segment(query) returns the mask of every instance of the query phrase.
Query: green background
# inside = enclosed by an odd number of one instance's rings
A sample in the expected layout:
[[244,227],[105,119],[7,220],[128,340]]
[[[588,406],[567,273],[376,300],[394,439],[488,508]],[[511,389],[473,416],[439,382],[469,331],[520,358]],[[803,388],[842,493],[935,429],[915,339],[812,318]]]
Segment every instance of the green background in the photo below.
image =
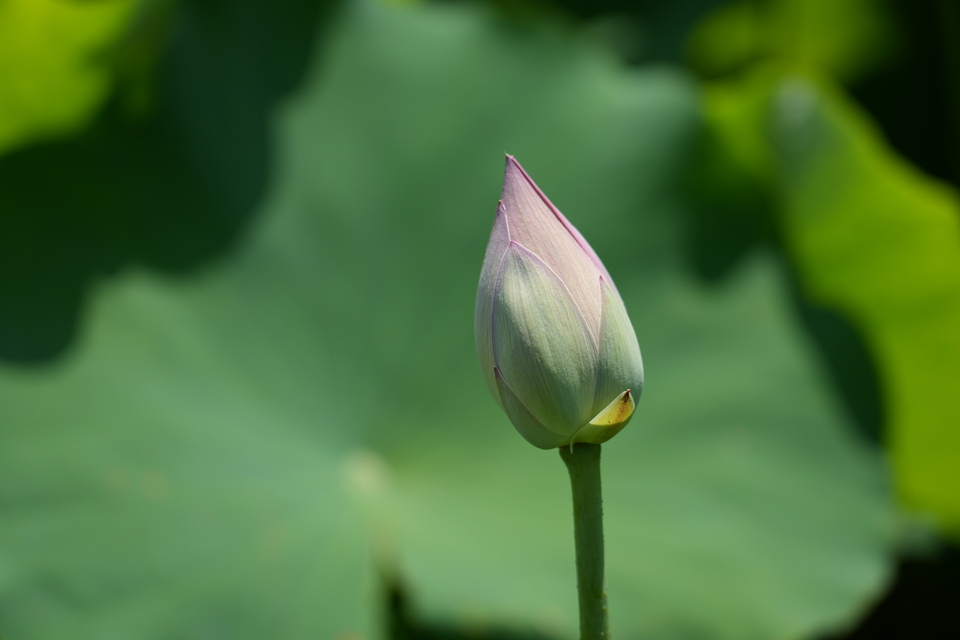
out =
[[870,2],[651,2],[622,5],[344,2],[0,1],[0,638],[16,639],[423,638],[576,638],[577,622],[568,480],[557,455],[527,445],[488,395],[474,353],[472,320],[477,278],[499,193],[504,153],[512,153],[604,259],[630,312],[645,360],[645,389],[630,427],[604,447],[605,519],[612,632],[619,638],[754,639],[868,637],[870,617],[902,588],[905,563],[918,557],[952,576],[953,540],[960,524],[960,432],[956,427],[960,349],[960,232],[949,167],[932,154],[892,148],[874,121],[886,105],[869,83],[907,58],[910,31],[896,29],[896,7]]

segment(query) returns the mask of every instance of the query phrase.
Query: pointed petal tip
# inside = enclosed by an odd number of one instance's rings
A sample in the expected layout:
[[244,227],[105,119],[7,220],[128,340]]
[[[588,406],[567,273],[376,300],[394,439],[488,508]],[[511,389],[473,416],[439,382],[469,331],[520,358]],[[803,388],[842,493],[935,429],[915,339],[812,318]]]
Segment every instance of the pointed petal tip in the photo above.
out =
[[511,173],[515,173],[519,170],[520,173],[525,175],[525,173],[515,156],[509,154],[505,154],[505,166],[504,175],[505,173],[504,181],[506,182],[507,178]]
[[590,424],[600,426],[624,425],[632,416],[636,406],[629,388],[612,401],[609,405],[590,421]]
[[527,182],[535,189],[539,192],[539,190],[533,181],[516,158],[515,156],[506,153],[505,160],[506,167],[505,171],[508,175],[512,172],[518,172],[524,179]]
[[539,267],[544,269],[555,277],[557,276],[554,271],[545,263],[541,257],[524,245],[516,240],[510,239],[507,246],[506,252],[514,253],[518,253],[525,259],[531,259],[535,261]]
[[545,194],[520,164],[514,156],[507,154],[502,194],[505,199],[512,192],[526,192],[539,199],[563,226],[595,265],[602,275],[606,275],[606,282],[616,289],[602,262],[579,231],[575,228]]
[[532,190],[548,207],[556,213],[559,213],[554,206],[518,161],[514,155],[506,154],[506,161],[504,183],[505,188],[508,181],[512,182],[524,189]]

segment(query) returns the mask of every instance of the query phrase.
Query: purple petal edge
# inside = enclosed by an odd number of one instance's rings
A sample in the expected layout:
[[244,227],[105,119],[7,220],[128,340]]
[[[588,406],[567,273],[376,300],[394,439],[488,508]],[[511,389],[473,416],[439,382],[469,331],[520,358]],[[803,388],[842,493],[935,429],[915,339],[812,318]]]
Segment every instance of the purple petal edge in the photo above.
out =
[[[506,260],[511,250],[517,250],[526,255],[555,279],[565,292],[570,303],[579,318],[583,329],[599,353],[599,335],[595,337],[590,330],[582,310],[576,303],[568,287],[550,266],[538,255],[517,241],[510,240],[498,268],[496,284],[494,290],[494,301],[491,307],[491,343],[493,347],[495,368],[499,367],[500,363],[497,357],[497,340],[496,323],[492,320],[495,318],[498,305],[496,293],[500,289],[502,280],[503,264]],[[600,275],[601,281],[604,276]]]

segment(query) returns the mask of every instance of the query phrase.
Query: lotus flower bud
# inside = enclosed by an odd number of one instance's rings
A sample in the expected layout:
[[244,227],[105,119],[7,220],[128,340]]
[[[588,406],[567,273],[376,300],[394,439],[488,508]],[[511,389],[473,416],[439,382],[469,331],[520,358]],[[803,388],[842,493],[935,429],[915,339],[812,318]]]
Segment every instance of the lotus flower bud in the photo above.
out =
[[503,189],[481,273],[475,312],[475,337],[480,361],[489,390],[522,436],[538,448],[549,449],[578,443],[602,443],[615,436],[630,420],[643,384],[643,367],[637,339],[617,289],[599,258],[581,235],[540,190],[512,156],[507,156]]

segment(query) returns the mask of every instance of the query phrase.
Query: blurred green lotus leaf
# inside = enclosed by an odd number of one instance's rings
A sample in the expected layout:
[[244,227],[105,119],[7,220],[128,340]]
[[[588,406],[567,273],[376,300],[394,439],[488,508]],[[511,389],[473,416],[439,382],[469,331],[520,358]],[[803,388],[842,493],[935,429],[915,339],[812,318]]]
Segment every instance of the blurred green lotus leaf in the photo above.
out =
[[896,474],[897,490],[907,505],[933,516],[945,529],[960,533],[960,430],[956,429],[960,406],[960,369],[960,244],[960,202],[955,191],[919,172],[891,151],[863,113],[828,85],[789,79],[780,84],[772,103],[771,132],[779,175],[785,241],[795,262],[805,294],[816,301],[844,312],[861,329],[877,358],[888,417],[886,436]]
[[[84,347],[60,370],[30,375],[4,369],[0,375],[3,433],[0,544],[0,625],[5,638],[159,639],[172,637],[297,638],[371,636],[376,603],[362,534],[362,516],[346,490],[349,467],[336,444],[317,438],[273,404],[269,395],[238,383],[229,360],[209,338],[204,325],[219,316],[211,307],[241,312],[245,298],[236,296],[237,279],[219,273],[184,287],[136,276],[108,289],[97,303]],[[238,323],[220,315],[237,337]]]
[[138,0],[101,0],[94,2],[79,2],[63,0],[6,0],[0,3],[0,143],[0,154],[33,139],[65,134],[81,128],[95,113],[107,96],[112,86],[111,70],[105,55],[125,32],[131,16],[138,5]]
[[960,402],[953,391],[960,383],[960,375],[953,364],[960,356],[955,327],[960,323],[960,244],[957,195],[950,188],[923,175],[888,148],[867,117],[827,80],[791,76],[773,66],[757,67],[733,81],[713,84],[706,92],[705,108],[717,167],[723,162],[723,178],[712,183],[743,186],[728,198],[740,205],[760,192],[770,207],[763,214],[775,216],[782,241],[806,300],[846,316],[863,336],[877,368],[884,400],[884,441],[891,452],[898,492],[904,504],[938,523],[944,530],[955,534],[960,528],[960,504],[955,491],[960,479],[955,461],[960,457],[960,438],[954,425]]
[[0,375],[0,630],[12,638],[334,638],[375,637],[379,617],[370,578],[376,563],[402,580],[421,616],[465,626],[512,625],[574,638],[576,602],[566,473],[555,454],[518,446],[511,424],[489,399],[475,361],[471,324],[477,278],[506,151],[519,155],[560,209],[588,212],[577,225],[603,258],[636,325],[649,375],[643,412],[604,457],[612,627],[622,637],[752,639],[805,637],[851,620],[881,589],[889,568],[889,502],[882,462],[853,436],[789,311],[783,277],[771,256],[755,256],[721,286],[709,287],[692,277],[680,244],[684,201],[676,189],[699,125],[697,95],[688,78],[671,68],[629,69],[606,51],[555,29],[505,26],[477,5],[424,5],[402,9],[359,2],[351,4],[301,89],[273,125],[278,171],[254,228],[228,258],[191,279],[171,280],[130,272],[102,286],[71,356],[48,370],[3,369]]
[[[649,376],[642,412],[604,457],[612,629],[616,634],[670,638],[743,638],[802,637],[852,619],[882,588],[888,567],[889,497],[879,456],[860,445],[821,375],[806,338],[795,324],[781,275],[770,257],[756,257],[722,287],[709,288],[690,276],[681,243],[683,203],[676,189],[698,125],[697,96],[685,77],[667,69],[627,70],[602,52],[570,47],[556,35],[499,30],[473,8],[431,7],[405,13],[360,7],[343,31],[314,108],[306,98],[292,108],[287,128],[296,145],[298,187],[282,196],[306,218],[319,209],[332,219],[308,223],[316,235],[296,241],[316,274],[350,273],[363,284],[348,284],[342,275],[313,278],[327,288],[323,331],[339,337],[325,351],[338,362],[334,383],[344,406],[367,406],[366,441],[393,471],[398,569],[425,617],[480,627],[498,622],[575,636],[576,604],[565,471],[554,455],[519,446],[510,423],[490,400],[460,326],[469,333],[476,273],[499,189],[502,152],[515,153],[560,210],[588,212],[576,222],[614,278],[640,337]],[[381,379],[392,380],[372,405],[362,398]],[[346,375],[360,363],[378,362],[378,371]],[[414,170],[399,175],[395,157]]]

